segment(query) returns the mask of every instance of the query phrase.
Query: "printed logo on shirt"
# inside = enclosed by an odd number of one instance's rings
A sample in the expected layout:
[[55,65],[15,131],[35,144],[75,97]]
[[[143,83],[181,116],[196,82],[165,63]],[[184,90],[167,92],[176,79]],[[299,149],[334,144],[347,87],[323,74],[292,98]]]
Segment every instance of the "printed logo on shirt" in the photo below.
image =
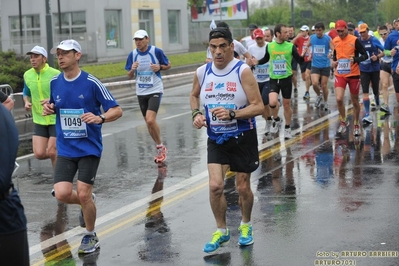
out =
[[213,82],[209,82],[211,83],[207,83],[205,89],[205,91],[212,91],[213,89]]
[[57,94],[55,102],[59,103],[61,100],[60,96],[58,95]]
[[205,99],[215,99],[217,101],[230,101],[234,100],[235,96],[234,94],[230,93],[219,93],[217,94],[207,94],[205,97]]
[[224,83],[218,83],[215,87],[216,90],[219,90],[224,89],[225,85]]
[[236,82],[227,82],[227,91],[234,92],[236,92]]

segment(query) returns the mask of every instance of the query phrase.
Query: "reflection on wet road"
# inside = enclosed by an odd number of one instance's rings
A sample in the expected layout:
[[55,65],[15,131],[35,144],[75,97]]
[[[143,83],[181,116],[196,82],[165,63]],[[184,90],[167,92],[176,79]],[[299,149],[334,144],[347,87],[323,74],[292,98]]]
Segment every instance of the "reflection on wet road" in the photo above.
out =
[[[344,136],[336,136],[337,122],[334,95],[330,96],[331,113],[314,109],[315,96],[307,103],[301,99],[293,99],[294,112],[292,125],[294,138],[288,141],[277,135],[273,138],[262,136],[265,124],[261,117],[257,117],[261,165],[252,175],[251,180],[255,198],[252,220],[254,227],[255,245],[245,248],[238,248],[238,229],[241,217],[234,182],[234,173],[229,173],[225,182],[225,193],[228,203],[227,223],[231,231],[231,242],[218,253],[209,257],[202,250],[215,228],[208,197],[208,180],[206,164],[206,131],[192,128],[188,98],[190,85],[166,91],[158,117],[162,133],[169,150],[166,165],[153,164],[155,147],[136,105],[128,109],[120,121],[104,125],[104,151],[94,189],[97,196],[97,218],[96,228],[102,248],[95,254],[79,258],[77,251],[83,231],[78,222],[79,207],[59,205],[51,195],[52,181],[51,163],[26,156],[18,160],[21,166],[16,175],[15,182],[20,191],[28,219],[31,265],[274,265],[314,265],[320,261],[337,260],[358,265],[397,265],[399,244],[398,215],[399,208],[396,202],[398,197],[399,177],[397,169],[399,145],[398,107],[392,108],[392,115],[385,117],[379,112],[373,112],[374,124],[363,128],[361,139],[354,139],[351,128]],[[372,251],[392,251],[397,253],[381,253],[384,257],[374,258]],[[357,256],[342,251],[365,251],[367,256]]]

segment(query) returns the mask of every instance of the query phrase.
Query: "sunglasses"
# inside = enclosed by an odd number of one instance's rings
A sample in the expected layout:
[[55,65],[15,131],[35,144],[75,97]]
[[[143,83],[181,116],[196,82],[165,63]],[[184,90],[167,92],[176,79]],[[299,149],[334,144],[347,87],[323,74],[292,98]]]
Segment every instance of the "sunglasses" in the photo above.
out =
[[338,33],[343,33],[345,31],[343,30],[337,30]]
[[381,33],[378,35],[384,36],[388,34],[387,32],[383,33]]

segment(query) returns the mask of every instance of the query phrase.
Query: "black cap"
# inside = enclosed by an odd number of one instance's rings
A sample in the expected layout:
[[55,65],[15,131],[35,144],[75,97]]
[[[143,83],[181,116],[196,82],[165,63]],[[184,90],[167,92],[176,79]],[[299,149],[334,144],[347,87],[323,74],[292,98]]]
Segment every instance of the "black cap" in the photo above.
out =
[[209,36],[209,41],[212,39],[218,38],[222,38],[226,39],[229,43],[233,42],[232,34],[231,33],[229,29],[224,27],[218,27],[210,31]]
[[355,30],[355,25],[352,23],[348,23],[347,26],[349,30]]
[[254,30],[258,28],[259,27],[255,24],[251,24],[247,27],[251,30]]
[[223,21],[219,22],[216,24],[218,28],[219,27],[224,27],[229,29],[229,28],[228,24]]

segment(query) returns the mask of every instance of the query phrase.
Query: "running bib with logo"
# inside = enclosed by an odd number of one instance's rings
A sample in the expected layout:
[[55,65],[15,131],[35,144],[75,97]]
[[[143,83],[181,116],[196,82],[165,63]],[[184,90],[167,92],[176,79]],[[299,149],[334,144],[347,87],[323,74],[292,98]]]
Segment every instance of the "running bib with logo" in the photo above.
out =
[[314,56],[324,56],[325,54],[325,46],[323,45],[314,45],[313,48],[313,52]]
[[86,123],[81,120],[81,116],[85,113],[83,109],[60,109],[60,118],[61,128],[65,139],[66,138],[84,138],[88,137],[87,132]]
[[276,75],[286,75],[287,73],[287,67],[286,69],[287,64],[285,59],[280,59],[282,60],[275,60],[272,62],[273,66],[273,74]]
[[269,63],[268,63],[261,65],[257,65],[254,72],[256,76],[256,79],[260,82],[264,82],[268,80],[269,78]]
[[143,71],[141,72],[137,72],[137,74],[138,76],[136,81],[140,89],[141,88],[149,88],[153,87],[153,72],[151,71]]
[[367,65],[367,64],[371,64],[371,60],[369,51],[366,51],[368,56],[368,59],[364,60],[365,61],[360,62],[360,64]]
[[210,129],[215,133],[221,133],[219,134],[236,132],[238,129],[237,121],[236,119],[230,120],[219,120],[216,116],[212,114],[211,110],[217,107],[223,107],[228,110],[235,110],[235,104],[208,104],[208,115],[210,118]]
[[340,74],[350,74],[350,68],[351,66],[350,59],[340,59],[338,60],[337,73]]

